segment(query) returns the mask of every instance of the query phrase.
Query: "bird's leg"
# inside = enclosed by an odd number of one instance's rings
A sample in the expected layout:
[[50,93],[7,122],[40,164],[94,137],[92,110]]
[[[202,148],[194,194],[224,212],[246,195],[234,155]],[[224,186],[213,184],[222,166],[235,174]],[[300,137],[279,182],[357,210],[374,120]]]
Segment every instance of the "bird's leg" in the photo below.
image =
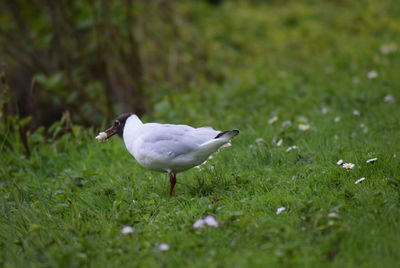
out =
[[167,173],[169,174],[170,180],[170,185],[169,196],[172,196],[173,190],[176,183],[176,175],[172,172]]

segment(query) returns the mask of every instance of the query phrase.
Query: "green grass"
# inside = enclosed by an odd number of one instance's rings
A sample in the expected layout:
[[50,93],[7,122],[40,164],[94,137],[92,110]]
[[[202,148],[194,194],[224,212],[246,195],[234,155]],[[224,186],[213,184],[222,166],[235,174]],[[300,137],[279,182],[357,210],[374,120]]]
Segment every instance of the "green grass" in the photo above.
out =
[[[400,144],[400,81],[397,74],[400,69],[400,50],[387,54],[380,53],[380,46],[387,44],[399,44],[400,8],[395,1],[341,1],[337,4],[289,1],[286,5],[275,4],[250,6],[242,4],[228,4],[216,9],[200,4],[190,9],[191,15],[211,47],[209,63],[221,79],[194,86],[185,93],[173,94],[155,102],[155,116],[144,120],[188,124],[197,126],[210,125],[220,129],[240,128],[241,134],[234,139],[232,147],[222,150],[200,170],[196,168],[179,175],[173,198],[167,197],[168,183],[167,175],[146,170],[140,167],[127,152],[121,139],[114,138],[103,145],[93,139],[100,126],[88,131],[74,125],[73,131],[56,140],[44,143],[38,132],[30,137],[30,144],[37,144],[30,158],[25,158],[17,151],[9,151],[2,147],[0,173],[0,264],[4,267],[149,267],[153,266],[188,267],[320,267],[324,265],[336,267],[396,267],[400,260],[400,177]],[[218,228],[193,229],[192,222],[207,215],[214,215],[221,224]],[[340,159],[356,164],[353,170],[346,170],[335,164]],[[299,130],[300,116],[306,117],[311,129],[306,131]],[[120,230],[125,225],[134,226],[135,233],[121,236]],[[170,250],[161,253],[156,247],[163,242],[170,244]],[[386,103],[383,99],[388,93],[395,97],[395,103]],[[367,73],[373,70],[377,71],[378,78],[368,80]],[[276,114],[280,119],[271,126],[267,121]],[[373,156],[379,160],[371,165],[364,162]],[[284,213],[276,215],[276,208],[286,206]],[[361,184],[353,184],[359,177],[367,177]],[[286,152],[287,147],[297,145],[299,149]],[[271,141],[283,139],[281,147]],[[292,124],[285,127],[281,124],[289,119]],[[330,109],[326,114],[320,113],[323,107]],[[359,116],[353,115],[353,110],[361,111]],[[255,143],[261,137],[265,142]]]

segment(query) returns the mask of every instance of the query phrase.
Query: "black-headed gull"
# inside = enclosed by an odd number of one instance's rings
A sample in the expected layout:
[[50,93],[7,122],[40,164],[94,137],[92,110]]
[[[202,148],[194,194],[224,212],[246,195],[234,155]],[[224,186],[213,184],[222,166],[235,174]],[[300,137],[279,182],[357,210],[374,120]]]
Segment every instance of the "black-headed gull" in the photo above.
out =
[[170,186],[169,195],[172,195],[174,187],[176,183],[176,174],[202,164],[214,153],[221,147],[229,144],[231,139],[240,132],[237,130],[221,131],[215,130],[209,127],[194,128],[186,125],[182,125],[151,123],[143,123],[135,114],[129,113],[123,113],[115,120],[114,125],[104,132],[99,133],[96,139],[104,141],[116,134],[122,135],[126,147],[129,152],[137,161],[142,166],[151,170],[163,172],[168,172],[170,179]]

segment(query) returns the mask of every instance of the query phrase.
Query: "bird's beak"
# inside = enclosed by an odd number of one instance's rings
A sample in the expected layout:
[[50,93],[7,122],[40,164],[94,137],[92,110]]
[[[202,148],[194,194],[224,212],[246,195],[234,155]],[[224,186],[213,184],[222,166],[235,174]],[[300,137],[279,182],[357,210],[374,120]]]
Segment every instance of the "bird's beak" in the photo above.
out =
[[110,138],[114,135],[118,133],[118,128],[114,126],[110,127],[109,129],[105,130],[105,133],[108,135],[105,137],[105,141],[106,140]]

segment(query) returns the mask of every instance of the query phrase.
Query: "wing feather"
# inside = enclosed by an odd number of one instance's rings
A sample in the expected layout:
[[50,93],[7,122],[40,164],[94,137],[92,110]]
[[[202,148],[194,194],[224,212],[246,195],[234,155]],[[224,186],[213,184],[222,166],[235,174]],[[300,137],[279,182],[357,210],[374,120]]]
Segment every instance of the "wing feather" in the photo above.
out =
[[209,127],[194,128],[189,126],[183,125],[160,124],[153,123],[149,124],[145,124],[144,129],[141,130],[142,133],[140,139],[140,147],[144,147],[149,153],[157,155],[159,157],[173,158],[185,154],[189,153],[198,148],[202,144],[213,139],[221,131],[217,131]]

